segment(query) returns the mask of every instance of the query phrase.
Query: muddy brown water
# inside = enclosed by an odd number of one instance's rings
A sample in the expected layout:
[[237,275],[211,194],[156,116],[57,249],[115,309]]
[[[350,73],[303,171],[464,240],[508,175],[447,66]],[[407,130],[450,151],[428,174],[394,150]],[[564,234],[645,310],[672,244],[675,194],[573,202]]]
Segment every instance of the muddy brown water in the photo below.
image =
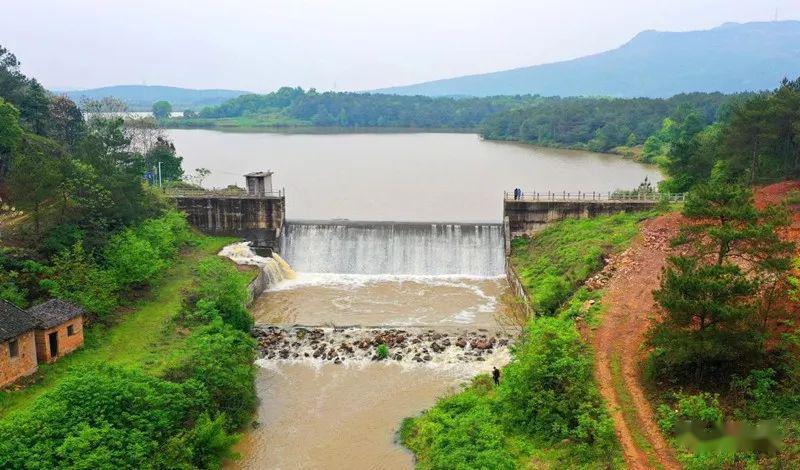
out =
[[408,276],[371,276],[300,273],[298,279],[283,282],[257,300],[251,310],[258,324],[273,325],[330,325],[395,326],[441,328],[453,327],[496,328],[497,316],[503,314],[503,307],[499,300],[507,285],[503,278],[475,278]]
[[[413,456],[396,442],[396,433],[404,417],[417,415],[434,404],[437,398],[455,391],[472,377],[508,362],[508,352],[505,348],[478,361],[448,363],[436,358],[430,363],[347,361],[337,364],[301,358],[293,361],[260,360],[256,385],[260,399],[255,428],[248,430],[236,448],[243,459],[228,464],[229,468],[260,469],[404,469],[413,467]],[[508,289],[504,279],[436,276],[361,276],[299,273],[296,279],[279,283],[261,296],[252,308],[259,325],[276,324],[392,326],[410,331],[423,328],[438,331],[506,331],[502,296]]]

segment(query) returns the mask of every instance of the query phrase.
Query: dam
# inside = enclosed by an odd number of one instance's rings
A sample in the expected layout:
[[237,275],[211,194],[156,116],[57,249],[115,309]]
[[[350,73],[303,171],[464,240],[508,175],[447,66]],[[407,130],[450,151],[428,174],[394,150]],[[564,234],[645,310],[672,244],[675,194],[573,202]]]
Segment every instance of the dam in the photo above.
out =
[[650,209],[664,199],[658,194],[541,193],[516,191],[503,197],[501,222],[425,222],[286,219],[286,193],[272,190],[271,171],[245,174],[246,188],[229,187],[223,190],[178,191],[170,194],[192,225],[207,233],[235,236],[247,241],[226,246],[220,254],[239,264],[258,266],[260,273],[251,284],[250,308],[256,323],[252,333],[257,342],[260,370],[256,384],[261,401],[257,418],[262,425],[247,433],[236,449],[246,457],[235,465],[240,468],[353,468],[352,455],[360,455],[359,468],[411,468],[408,454],[394,443],[394,431],[402,418],[414,415],[478,374],[506,365],[526,315],[534,314],[526,301],[522,315],[504,296],[528,297],[515,271],[506,263],[512,237],[530,235],[559,220]]
[[[258,345],[256,386],[260,400],[256,418],[258,425],[246,431],[236,449],[244,458],[230,464],[230,468],[367,469],[382,468],[413,469],[412,456],[396,443],[395,433],[403,418],[416,415],[481,372],[486,373],[508,362],[516,324],[509,322],[507,297],[513,295],[504,267],[505,216],[534,219],[542,207],[504,199],[503,189],[517,186],[562,189],[578,182],[591,182],[593,189],[604,192],[659,178],[656,170],[618,157],[486,141],[469,134],[306,134],[232,133],[203,130],[169,130],[170,135],[185,154],[187,168],[210,168],[209,184],[225,189],[181,195],[195,227],[210,233],[231,234],[253,243],[228,248],[227,256],[261,267],[260,286],[250,308],[257,324],[252,334]],[[244,198],[250,188],[240,183],[242,174],[271,167],[286,190]],[[293,277],[264,246],[279,254],[295,271]],[[562,214],[583,217],[588,202]],[[387,358],[376,357],[379,344],[387,345]],[[545,223],[558,219],[553,211]]]
[[375,222],[309,221],[290,221],[285,224],[284,234],[281,240],[281,253],[294,269],[303,272],[352,274],[498,276],[504,273],[503,237],[501,224]]

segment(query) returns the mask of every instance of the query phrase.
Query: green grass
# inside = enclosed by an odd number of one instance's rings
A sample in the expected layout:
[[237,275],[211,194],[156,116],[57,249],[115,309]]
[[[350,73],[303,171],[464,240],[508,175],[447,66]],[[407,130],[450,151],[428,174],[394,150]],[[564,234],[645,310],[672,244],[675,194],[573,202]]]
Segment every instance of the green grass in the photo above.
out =
[[655,211],[632,213],[620,213],[615,215],[595,218],[565,220],[551,225],[531,238],[515,238],[512,242],[511,261],[518,273],[524,286],[529,293],[535,310],[540,313],[554,313],[575,293],[583,282],[593,273],[601,269],[604,263],[603,258],[626,248],[638,231],[637,223],[655,215]]
[[[32,383],[21,390],[0,392],[0,414],[4,415],[27,406],[40,395],[55,386],[75,368],[96,362],[138,368],[156,374],[183,352],[181,346],[189,332],[179,330],[173,322],[173,316],[180,310],[184,292],[193,282],[193,266],[203,257],[214,256],[225,245],[236,240],[231,238],[198,236],[198,245],[186,250],[164,274],[144,297],[118,312],[116,321],[109,327],[97,325],[87,329],[84,347],[52,364],[42,364],[31,379]],[[243,271],[242,276],[252,277],[252,273]]]

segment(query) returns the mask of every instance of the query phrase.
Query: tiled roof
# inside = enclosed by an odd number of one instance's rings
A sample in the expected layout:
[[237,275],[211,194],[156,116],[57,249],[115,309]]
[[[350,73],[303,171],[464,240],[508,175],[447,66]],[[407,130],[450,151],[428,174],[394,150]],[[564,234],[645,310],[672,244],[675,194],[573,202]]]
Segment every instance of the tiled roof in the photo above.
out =
[[35,328],[35,320],[28,314],[7,301],[0,300],[0,341],[6,341],[16,337]]
[[52,299],[28,309],[28,312],[35,321],[36,327],[42,329],[51,328],[62,324],[86,312],[82,308],[68,302],[58,299]]

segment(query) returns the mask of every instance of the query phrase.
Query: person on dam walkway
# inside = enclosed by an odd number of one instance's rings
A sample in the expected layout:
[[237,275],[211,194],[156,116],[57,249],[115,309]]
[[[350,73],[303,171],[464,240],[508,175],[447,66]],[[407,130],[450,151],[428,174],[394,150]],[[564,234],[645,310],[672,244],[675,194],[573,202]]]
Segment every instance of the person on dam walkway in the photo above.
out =
[[500,371],[495,367],[494,367],[492,372],[492,376],[495,386],[499,385],[500,381]]

